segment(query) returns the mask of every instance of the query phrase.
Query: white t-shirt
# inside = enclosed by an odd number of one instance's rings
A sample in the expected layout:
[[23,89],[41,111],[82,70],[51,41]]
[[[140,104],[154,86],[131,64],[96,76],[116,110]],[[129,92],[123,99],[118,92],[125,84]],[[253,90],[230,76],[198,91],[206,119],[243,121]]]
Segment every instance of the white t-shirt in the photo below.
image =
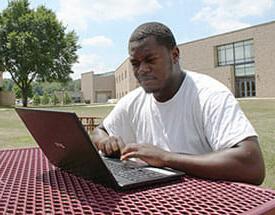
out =
[[257,136],[256,132],[240,108],[239,104],[232,94],[223,84],[208,76],[194,72],[186,71],[186,77],[177,93],[169,100],[162,103],[157,101],[152,94],[146,93],[141,87],[134,90],[121,99],[108,116],[104,119],[103,124],[109,135],[120,135],[126,143],[141,143],[152,144],[160,147],[165,150],[179,153],[198,154],[203,154],[231,147],[247,137],[253,136]]

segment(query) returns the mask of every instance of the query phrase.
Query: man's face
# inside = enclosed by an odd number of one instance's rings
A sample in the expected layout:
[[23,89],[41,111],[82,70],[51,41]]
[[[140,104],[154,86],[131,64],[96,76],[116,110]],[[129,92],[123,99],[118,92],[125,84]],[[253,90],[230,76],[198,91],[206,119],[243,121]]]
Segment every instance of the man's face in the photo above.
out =
[[173,63],[178,56],[178,50],[176,47],[176,54],[174,49],[170,50],[166,47],[158,44],[154,37],[148,37],[143,40],[139,41],[131,42],[129,45],[129,53],[130,61],[132,65],[135,76],[140,84],[144,89],[148,93],[160,93],[167,88],[169,90],[169,83],[172,77],[173,67]]

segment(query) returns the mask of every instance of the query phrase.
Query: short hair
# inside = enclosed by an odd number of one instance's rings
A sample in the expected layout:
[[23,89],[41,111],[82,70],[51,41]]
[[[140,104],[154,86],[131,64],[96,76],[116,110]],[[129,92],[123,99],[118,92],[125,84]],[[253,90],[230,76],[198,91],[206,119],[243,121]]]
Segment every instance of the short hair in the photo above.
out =
[[173,49],[176,45],[176,41],[174,36],[172,32],[168,27],[161,23],[155,22],[149,22],[147,23],[141,24],[141,25],[137,27],[131,35],[129,40],[129,44],[132,42],[139,41],[151,36],[154,37],[159,45],[162,45],[168,48],[169,49]]

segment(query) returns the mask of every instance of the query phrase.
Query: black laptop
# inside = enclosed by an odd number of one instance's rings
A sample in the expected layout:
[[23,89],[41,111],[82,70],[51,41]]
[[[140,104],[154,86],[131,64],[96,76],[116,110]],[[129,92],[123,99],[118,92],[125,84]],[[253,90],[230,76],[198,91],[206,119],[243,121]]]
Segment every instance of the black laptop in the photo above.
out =
[[179,171],[167,168],[158,168],[130,160],[126,161],[121,161],[118,159],[106,157],[99,153],[96,148],[92,143],[90,138],[76,114],[72,112],[68,112],[47,110],[24,108],[16,108],[16,111],[46,156],[52,164],[61,169],[69,172],[75,175],[80,176],[86,179],[90,179],[97,183],[99,183],[119,190],[140,187],[145,187],[150,184],[154,184],[179,179],[184,173]]

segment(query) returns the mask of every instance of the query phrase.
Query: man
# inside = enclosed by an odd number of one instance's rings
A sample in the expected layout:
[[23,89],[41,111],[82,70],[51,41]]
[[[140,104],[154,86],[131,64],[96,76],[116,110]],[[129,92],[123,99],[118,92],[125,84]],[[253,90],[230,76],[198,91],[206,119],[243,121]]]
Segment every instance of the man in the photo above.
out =
[[92,139],[98,149],[109,156],[119,156],[123,161],[132,158],[138,158],[153,166],[168,167],[184,171],[188,174],[199,177],[244,182],[254,184],[261,184],[265,175],[264,164],[256,132],[245,116],[231,92],[224,85],[205,75],[181,70],[179,64],[179,51],[172,33],[165,25],[153,22],[144,24],[138,27],[132,34],[129,41],[129,58],[133,68],[134,74],[141,86],[123,97],[99,127],[95,129]]

